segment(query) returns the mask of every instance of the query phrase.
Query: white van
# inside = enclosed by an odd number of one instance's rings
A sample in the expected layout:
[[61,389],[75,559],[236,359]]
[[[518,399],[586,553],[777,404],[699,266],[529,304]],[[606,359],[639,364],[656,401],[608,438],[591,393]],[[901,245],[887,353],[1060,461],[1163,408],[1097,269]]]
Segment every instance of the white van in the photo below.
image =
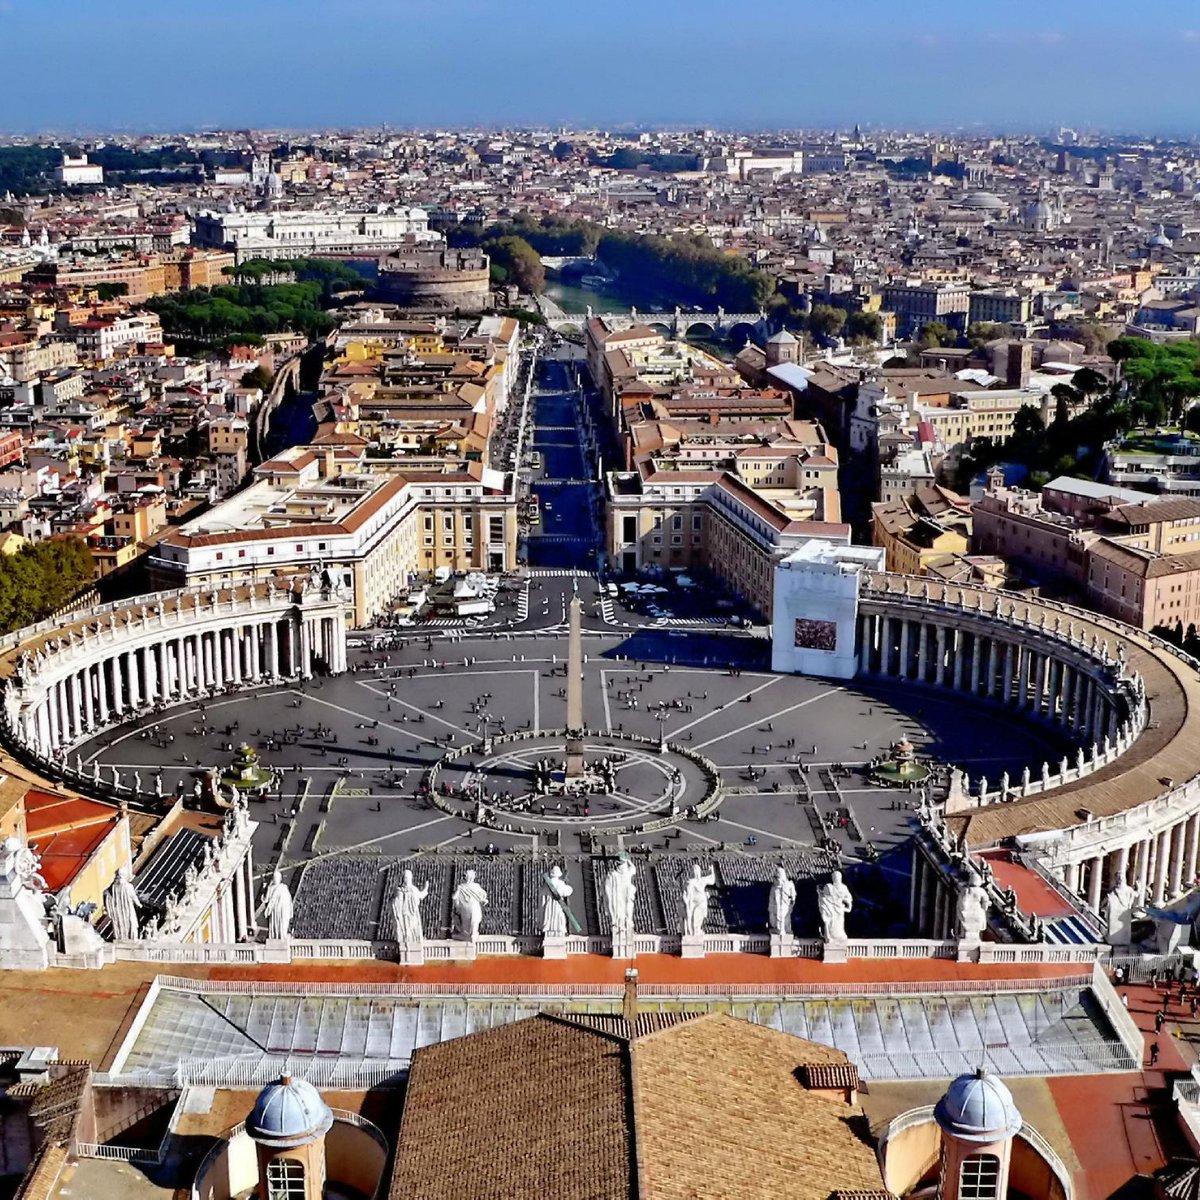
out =
[[436,584],[444,584],[450,579],[451,571],[448,567],[443,566],[435,569],[433,577]]

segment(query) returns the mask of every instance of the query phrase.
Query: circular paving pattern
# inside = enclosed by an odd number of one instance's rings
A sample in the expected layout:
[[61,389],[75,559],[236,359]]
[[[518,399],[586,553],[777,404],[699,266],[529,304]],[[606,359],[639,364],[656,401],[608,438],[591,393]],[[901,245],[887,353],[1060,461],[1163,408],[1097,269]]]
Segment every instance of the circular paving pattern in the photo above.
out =
[[[494,738],[487,751],[478,743],[455,751],[438,762],[427,777],[438,808],[487,828],[528,833],[567,829],[603,833],[643,831],[671,823],[682,814],[703,815],[713,810],[720,799],[719,775],[710,762],[695,752],[635,736],[587,732],[582,743],[583,759],[594,782],[583,794],[564,794],[555,787],[539,793],[535,785],[536,764],[547,763],[559,770],[566,754],[562,735],[521,733]],[[598,780],[607,760],[615,786],[609,790]]]

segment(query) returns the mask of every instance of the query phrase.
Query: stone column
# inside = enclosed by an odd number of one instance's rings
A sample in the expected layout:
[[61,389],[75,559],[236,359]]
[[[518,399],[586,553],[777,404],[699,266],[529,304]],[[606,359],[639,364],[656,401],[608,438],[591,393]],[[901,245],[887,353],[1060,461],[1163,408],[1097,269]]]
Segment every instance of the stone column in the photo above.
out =
[[109,661],[111,669],[112,685],[113,713],[119,716],[124,713],[126,708],[122,675],[121,656],[115,653]]
[[312,658],[313,654],[312,639],[312,630],[311,623],[301,618],[300,623],[300,636],[299,673],[304,680],[312,677]]
[[964,634],[962,630],[957,628],[952,630],[954,666],[953,685],[955,690],[963,690],[965,667],[965,651]]
[[1174,900],[1181,894],[1183,873],[1185,862],[1184,840],[1186,831],[1186,822],[1181,821],[1174,825],[1169,832],[1170,838],[1170,858],[1168,888],[1168,899]]
[[901,619],[901,626],[898,667],[896,673],[899,678],[907,680],[910,676],[910,640],[911,622],[907,619]]
[[944,626],[938,625],[935,630],[936,652],[936,664],[934,682],[939,686],[945,686],[946,664],[946,630]]
[[1085,676],[1079,668],[1074,668],[1072,674],[1071,713],[1071,723],[1076,732],[1080,729],[1082,714],[1082,701]]
[[1152,898],[1154,905],[1160,905],[1164,902],[1168,877],[1169,861],[1169,841],[1170,831],[1166,830],[1156,835],[1154,877]]
[[252,934],[256,931],[253,870],[252,865],[252,842],[248,837],[246,852],[240,867],[244,875],[242,892],[245,908],[244,918],[247,930]]
[[154,703],[159,697],[159,684],[156,658],[157,650],[157,645],[148,645],[143,649],[145,688],[145,701],[149,704]]
[[1031,658],[1031,653],[1028,647],[1021,646],[1019,650],[1020,663],[1019,670],[1018,690],[1016,701],[1017,707],[1024,708],[1028,704]]
[[1033,686],[1030,701],[1032,715],[1041,716],[1043,699],[1045,689],[1047,666],[1047,656],[1039,651],[1035,653]]
[[1089,861],[1088,892],[1088,904],[1094,912],[1099,913],[1102,895],[1103,875],[1103,856],[1099,856]]
[[1146,896],[1148,884],[1150,884],[1150,843],[1144,837],[1134,848],[1134,886],[1138,891],[1138,896]]
[[1060,661],[1050,656],[1048,661],[1047,682],[1045,697],[1045,709],[1047,719],[1054,723],[1059,721],[1058,707],[1061,693],[1062,665]]
[[885,615],[882,621],[882,629],[880,643],[880,675],[891,676],[891,649],[893,617]]
[[84,707],[89,728],[95,725],[97,719],[93,686],[92,666],[87,666],[81,673]]
[[977,630],[972,630],[972,637],[973,643],[970,670],[970,676],[968,690],[973,694],[978,694],[980,681],[980,673],[982,650],[980,636]]
[[1005,642],[1001,698],[1006,705],[1011,704],[1014,678],[1014,661],[1015,648],[1012,642]]
[[101,724],[107,724],[109,717],[109,702],[108,685],[102,661],[95,666],[95,695],[98,717]]
[[1200,856],[1200,815],[1193,815],[1188,822],[1189,831],[1185,883],[1186,887],[1190,890],[1195,884],[1198,866],[1198,856]]
[[1068,889],[1074,893],[1078,894],[1080,890],[1080,868],[1079,864],[1069,863],[1064,866],[1064,881]]
[[279,663],[279,628],[277,620],[273,619],[265,626],[266,641],[265,645],[267,674],[272,679],[276,679],[280,676]]

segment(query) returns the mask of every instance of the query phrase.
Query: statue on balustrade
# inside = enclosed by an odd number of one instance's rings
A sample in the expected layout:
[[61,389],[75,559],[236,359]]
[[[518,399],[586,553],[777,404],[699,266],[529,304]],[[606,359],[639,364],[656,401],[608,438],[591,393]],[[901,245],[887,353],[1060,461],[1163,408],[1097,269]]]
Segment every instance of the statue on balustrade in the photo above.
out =
[[818,907],[823,936],[826,942],[838,943],[846,941],[845,918],[853,907],[853,895],[843,881],[842,873],[838,870],[832,872],[829,882],[822,885],[818,891]]
[[768,909],[768,919],[769,931],[774,935],[791,936],[793,932],[792,919],[796,898],[796,888],[794,882],[788,878],[785,869],[782,865],[777,867],[776,875],[770,890]]
[[979,941],[986,927],[988,919],[989,898],[978,874],[972,870],[967,877],[966,885],[960,889],[957,914],[960,939],[967,941]]
[[715,871],[711,870],[707,875],[702,874],[700,864],[693,864],[690,876],[684,888],[684,928],[683,932],[685,937],[703,937],[703,923],[707,915],[709,902],[708,889],[716,884]]
[[268,940],[278,941],[288,939],[293,912],[293,902],[289,889],[283,881],[279,870],[275,870],[264,899],[264,914],[267,918]]
[[636,868],[630,859],[623,855],[605,881],[604,888],[606,902],[613,937],[618,939],[634,936],[634,906],[637,889],[634,880]]
[[555,864],[543,878],[546,890],[543,900],[542,927],[543,935],[549,938],[562,938],[567,935],[569,911],[566,903],[575,889],[564,880],[561,866]]
[[128,866],[121,866],[103,895],[104,908],[110,920],[115,941],[133,941],[139,937],[139,921],[138,912],[143,907],[137,891],[131,879]]
[[488,904],[488,896],[483,887],[476,882],[476,872],[472,869],[466,869],[462,883],[458,885],[452,897],[454,919],[453,936],[458,939],[473,942],[478,937],[483,915],[483,908]]
[[420,910],[420,905],[430,891],[428,882],[422,889],[414,884],[412,870],[404,869],[402,877],[402,881],[392,901],[392,910],[396,931],[396,938],[401,950],[419,950],[423,945],[423,928]]

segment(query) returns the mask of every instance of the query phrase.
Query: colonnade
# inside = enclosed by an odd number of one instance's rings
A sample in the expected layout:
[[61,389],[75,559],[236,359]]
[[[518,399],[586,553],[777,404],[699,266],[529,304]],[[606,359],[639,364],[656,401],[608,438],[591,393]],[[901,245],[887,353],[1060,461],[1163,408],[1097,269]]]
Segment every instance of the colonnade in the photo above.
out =
[[1114,691],[1099,678],[1106,668],[1073,644],[1053,645],[1049,638],[1018,640],[1015,631],[991,617],[979,622],[938,622],[904,614],[863,608],[858,615],[858,656],[861,675],[913,681],[953,689],[1017,709],[1028,716],[1058,725],[1084,744],[1116,740],[1127,717]]
[[68,642],[58,638],[32,655],[22,650],[17,664],[18,685],[5,692],[5,714],[12,734],[38,757],[54,758],[96,731],[153,708],[195,700],[233,688],[311,677],[317,668],[339,674],[346,667],[345,614],[340,602],[314,594],[232,592],[229,596],[177,594],[171,609],[158,597],[143,598],[157,603],[152,610],[141,602],[132,603],[121,618],[110,612],[107,628],[101,621],[68,630]]
[[1192,813],[1158,830],[1147,829],[1143,834],[1116,848],[1104,849],[1091,857],[1063,866],[1063,880],[1071,890],[1084,897],[1091,908],[1099,914],[1104,898],[1120,881],[1130,885],[1151,904],[1163,905],[1192,891],[1200,862],[1200,813]]

